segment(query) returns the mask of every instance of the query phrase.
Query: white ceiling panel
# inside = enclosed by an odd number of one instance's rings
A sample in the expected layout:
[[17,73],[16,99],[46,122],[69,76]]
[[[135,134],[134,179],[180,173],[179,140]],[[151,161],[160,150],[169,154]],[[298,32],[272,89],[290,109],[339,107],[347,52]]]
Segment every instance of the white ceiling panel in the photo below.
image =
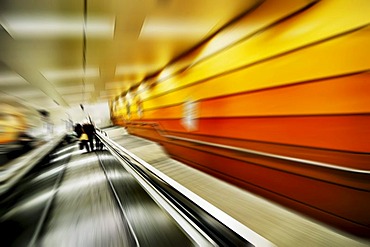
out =
[[64,95],[67,94],[73,94],[79,92],[94,92],[95,88],[96,87],[92,84],[85,84],[85,85],[67,86],[62,87],[58,87],[57,90],[58,92]]
[[[125,0],[87,1],[86,12],[84,14],[84,1],[66,0],[0,0],[0,91],[9,90],[9,85],[31,85],[49,98],[50,102],[44,107],[55,107],[55,102],[64,107],[68,107],[81,101],[90,103],[113,98],[127,91],[130,87],[135,86],[149,76],[164,69],[169,63],[195,46],[240,15],[263,1],[257,0],[189,0],[185,1],[175,0],[143,0],[139,1]],[[19,97],[26,97],[33,100],[31,91],[21,88],[13,88]],[[89,94],[80,95],[84,92]]]
[[99,68],[86,68],[85,70],[82,68],[79,68],[75,69],[69,69],[49,70],[43,71],[41,72],[44,77],[49,81],[51,82],[55,82],[74,79],[88,78],[95,77],[99,77],[100,75]]
[[[0,23],[3,27],[10,35],[10,36],[16,40],[21,39],[43,39],[60,38],[64,39],[73,38],[80,38],[84,30],[84,16],[81,14],[75,16],[71,15],[63,15],[37,14],[30,15],[32,14],[6,14],[1,17]],[[115,17],[113,16],[109,17],[89,16],[85,29],[86,33],[89,38],[104,38],[113,39],[115,24]]]
[[37,99],[42,97],[46,97],[46,94],[40,90],[38,89],[31,89],[31,90],[23,88],[16,88],[13,90],[4,90],[2,91],[8,94],[25,99],[25,100],[30,99]]
[[0,86],[4,86],[15,85],[19,86],[20,85],[29,85],[29,84],[26,80],[16,73],[12,72],[0,72]]

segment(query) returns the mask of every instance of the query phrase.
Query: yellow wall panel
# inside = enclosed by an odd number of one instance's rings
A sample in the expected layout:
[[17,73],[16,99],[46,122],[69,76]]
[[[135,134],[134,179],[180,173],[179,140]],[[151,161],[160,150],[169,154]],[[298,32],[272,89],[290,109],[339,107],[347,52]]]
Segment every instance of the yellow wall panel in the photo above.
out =
[[266,0],[259,7],[236,22],[228,26],[209,41],[203,48],[201,53],[193,63],[195,63],[233,44],[234,43],[254,34],[257,31],[261,30],[287,16],[298,11],[317,1],[315,0],[303,0],[299,1],[295,0],[281,0],[283,1]]
[[148,100],[144,104],[146,109],[181,103],[188,99],[197,100],[212,97],[254,90],[294,83],[304,81],[362,71],[370,70],[370,48],[368,45],[370,42],[370,28],[368,27],[363,29],[324,43],[291,53],[239,71],[214,78],[190,87],[168,93],[162,96]]
[[[370,97],[368,97],[370,90],[370,72],[353,75],[306,83],[279,88],[229,96],[201,101],[198,104],[198,118],[223,117],[265,116],[319,115],[330,114],[349,114],[370,113]],[[183,117],[183,105],[166,107],[150,110],[145,113],[145,119],[178,119]]]
[[[283,53],[306,45],[365,25],[370,23],[370,1],[366,0],[358,0],[354,2],[345,0],[326,0],[318,3],[304,12],[291,18],[286,21],[226,50],[190,68],[184,72],[160,83],[152,95],[160,94],[174,88],[190,84],[196,81],[200,80],[243,66],[263,60],[275,55]],[[248,26],[245,22],[243,26]],[[222,31],[220,36],[224,34]],[[212,40],[209,43],[211,46]]]
[[[286,21],[255,36],[211,58],[195,67],[186,75],[191,79],[183,78],[180,79],[186,83],[197,80],[234,69],[269,58],[276,55],[316,42],[365,25],[370,24],[370,1],[364,0],[361,5],[359,0],[357,5],[350,1],[344,0],[327,0],[318,3],[302,14],[290,18]],[[344,9],[347,11],[343,14]]]
[[[322,0],[295,15],[270,25],[285,16],[313,2],[309,0],[266,0],[261,6],[217,34],[213,39],[184,56],[150,81],[159,84],[139,94],[143,102],[144,114],[142,120],[153,121],[159,124],[163,130],[175,135],[238,147],[248,148],[293,157],[356,168],[356,162],[361,160],[361,167],[365,167],[369,152],[370,122],[370,0]],[[366,205],[362,207],[361,215],[354,211],[351,202],[362,201],[367,196],[363,194],[354,197],[345,191],[341,195],[347,196],[348,207],[332,207],[332,200],[317,200],[317,195],[311,193],[313,200],[307,200],[307,193],[300,193],[299,189],[333,175],[317,170],[310,181],[299,178],[294,180],[296,190],[292,192],[291,179],[284,179],[291,171],[282,172],[285,164],[277,175],[249,169],[247,173],[241,169],[252,162],[254,168],[268,161],[254,157],[237,161],[238,157],[225,156],[225,161],[234,163],[234,168],[226,167],[218,151],[174,140],[165,142],[150,126],[136,126],[122,120],[128,117],[125,110],[120,109],[121,117],[115,119],[116,123],[126,124],[131,133],[161,142],[171,154],[196,166],[212,168],[212,172],[227,176],[225,171],[233,170],[232,177],[243,173],[249,176],[238,178],[238,183],[256,181],[266,178],[267,182],[258,184],[258,192],[269,188],[271,177],[281,185],[281,181],[288,181],[272,196],[275,200],[277,193],[293,200],[287,205],[316,212],[329,212],[330,214],[318,214],[318,218],[323,217],[346,229],[365,232],[368,216]],[[198,117],[195,128],[189,128],[181,119],[186,112],[192,121],[194,116]],[[320,194],[322,198],[336,194],[331,187],[335,179],[325,184],[326,192]],[[137,108],[132,106],[131,120],[139,119]],[[195,107],[187,111],[184,102],[195,101]],[[316,189],[324,188],[322,183],[310,187]],[[335,196],[334,200],[341,202],[343,197]],[[196,159],[186,159],[189,155]],[[257,29],[261,32],[252,35]],[[185,68],[181,73],[173,74]]]
[[[282,0],[278,1],[274,0],[267,0],[255,10],[242,18],[237,22],[227,27],[219,33],[206,44],[194,50],[178,61],[166,68],[156,79],[163,82],[158,84],[152,93],[151,96],[163,93],[179,86],[186,84],[187,83],[180,80],[185,79],[186,72],[180,76],[170,77],[171,73],[178,71],[205,58],[216,52],[225,48],[231,44],[236,42],[268,26],[282,18],[283,18],[297,11],[311,3],[317,0]],[[207,74],[203,74],[198,78],[192,79],[197,80],[202,77],[207,77]],[[149,95],[145,95],[143,99],[150,97]],[[162,81],[164,77],[166,80]]]
[[231,96],[208,100],[200,103],[199,110],[199,117],[229,117],[252,116],[305,115],[344,114],[370,113],[370,97],[368,96],[370,91],[370,73],[362,73],[354,75],[321,81],[317,81],[269,90],[259,91],[251,93]]
[[173,119],[182,118],[183,116],[183,105],[177,105],[175,106],[167,107],[163,108],[146,111],[144,114],[144,118],[147,119]]

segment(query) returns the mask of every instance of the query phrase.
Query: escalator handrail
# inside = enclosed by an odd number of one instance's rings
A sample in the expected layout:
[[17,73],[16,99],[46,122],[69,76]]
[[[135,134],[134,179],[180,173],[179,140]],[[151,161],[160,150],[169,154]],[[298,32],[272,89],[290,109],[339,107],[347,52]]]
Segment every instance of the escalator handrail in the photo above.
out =
[[155,176],[161,180],[180,193],[189,200],[210,215],[211,215],[218,219],[221,223],[234,232],[246,241],[251,243],[256,246],[275,246],[271,242],[264,238],[241,223],[210,203],[177,182],[152,166],[137,156],[115,142],[109,138],[103,136],[98,133],[98,137],[103,141],[107,143],[116,149],[124,153],[126,157],[141,165]]
[[65,133],[56,136],[50,141],[37,148],[36,148],[21,156],[7,163],[5,166],[1,167],[0,176],[0,195],[1,195],[10,189],[29,171],[41,160],[53,150],[62,140],[65,136]]

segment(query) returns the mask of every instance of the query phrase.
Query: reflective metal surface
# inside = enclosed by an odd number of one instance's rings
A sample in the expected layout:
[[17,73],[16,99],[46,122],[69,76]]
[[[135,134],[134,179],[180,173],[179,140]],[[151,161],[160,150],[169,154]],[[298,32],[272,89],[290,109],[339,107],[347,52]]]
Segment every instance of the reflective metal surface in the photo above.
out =
[[131,175],[123,168],[115,158],[106,151],[101,152],[103,153],[99,153],[99,157],[106,170],[107,175],[111,180],[117,194],[120,199],[123,209],[128,220],[131,224],[141,246],[192,246],[194,245],[186,236],[175,223],[153,200]]
[[112,196],[104,174],[99,165],[98,159],[95,153],[80,153],[73,156],[72,160],[68,163],[66,172],[55,199],[53,208],[47,220],[43,234],[39,241],[39,246],[133,246],[133,236],[125,226],[119,210]]
[[0,201],[0,227],[2,246],[28,246],[37,234],[37,230],[41,225],[43,216],[47,210],[56,192],[56,187],[60,180],[70,155],[68,155],[69,150],[64,148],[59,150],[59,160],[52,156],[44,158],[43,161],[38,164],[10,190],[1,196]]
[[[39,164],[20,182],[18,186],[1,199],[0,229],[2,234],[2,246],[118,246],[195,246],[175,222],[162,210],[136,181],[108,151],[86,152],[78,150],[76,144],[72,144],[52,155]],[[111,179],[111,183],[115,188],[115,192],[120,201],[120,206],[117,201],[107,179],[106,175]],[[101,166],[105,167],[105,173]]]
[[[161,172],[209,202],[250,229],[278,246],[357,246],[362,247],[369,246],[369,240],[358,238],[336,230],[302,215],[243,190],[197,170],[171,158],[164,152],[161,146],[155,143],[139,137],[127,134],[124,128],[114,127],[104,130],[111,139],[131,152],[147,162]],[[215,215],[219,219],[222,215]]]

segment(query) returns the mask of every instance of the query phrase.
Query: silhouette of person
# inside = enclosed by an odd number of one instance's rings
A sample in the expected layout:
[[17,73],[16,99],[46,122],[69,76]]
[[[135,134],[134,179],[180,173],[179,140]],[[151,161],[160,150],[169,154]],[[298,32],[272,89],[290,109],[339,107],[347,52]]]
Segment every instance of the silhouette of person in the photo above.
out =
[[83,129],[87,135],[91,150],[93,151],[94,149],[94,140],[95,128],[92,124],[88,123],[83,125]]
[[82,133],[83,133],[82,127],[81,124],[76,124],[74,128],[74,130],[76,133],[78,138],[80,138]]
[[88,144],[89,138],[87,134],[85,132],[83,128],[82,129],[82,133],[79,139],[80,139],[80,145],[82,146],[82,150],[84,148],[86,148],[87,152],[90,152],[90,149]]

